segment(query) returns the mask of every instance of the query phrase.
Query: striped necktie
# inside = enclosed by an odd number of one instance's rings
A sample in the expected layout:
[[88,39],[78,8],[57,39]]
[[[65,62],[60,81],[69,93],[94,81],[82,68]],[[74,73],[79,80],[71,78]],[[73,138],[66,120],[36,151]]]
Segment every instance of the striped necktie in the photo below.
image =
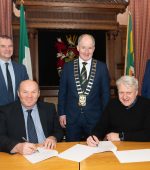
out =
[[34,123],[32,118],[31,111],[32,113],[32,108],[31,110],[27,110],[28,114],[27,121],[27,127],[29,142],[32,143],[38,143],[38,140],[36,131]]
[[86,62],[82,62],[83,66],[81,71],[80,78],[82,90],[85,91],[87,84],[87,74],[86,65],[87,63]]

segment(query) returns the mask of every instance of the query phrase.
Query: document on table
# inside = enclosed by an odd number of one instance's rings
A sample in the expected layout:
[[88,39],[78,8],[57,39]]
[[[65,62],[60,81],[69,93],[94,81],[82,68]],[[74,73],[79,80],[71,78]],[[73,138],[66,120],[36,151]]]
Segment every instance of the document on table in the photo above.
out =
[[143,162],[150,161],[150,149],[141,149],[137,150],[130,150],[118,151],[115,153],[114,153],[116,157],[117,157],[120,162],[120,163],[124,163],[139,162]]
[[56,156],[58,155],[58,151],[54,150],[46,149],[38,147],[36,152],[30,155],[23,155],[26,159],[32,163],[36,163],[42,161],[51,157]]
[[117,149],[115,145],[113,145],[113,143],[109,141],[103,141],[99,143],[98,147],[92,147],[85,145],[77,144],[63,152],[58,155],[58,157],[65,159],[74,161],[79,162],[80,162],[90,156],[95,153],[109,151],[115,150]]
[[95,153],[104,152],[109,151],[116,152],[117,151],[117,147],[110,141],[100,141],[98,145],[99,146],[95,148]]

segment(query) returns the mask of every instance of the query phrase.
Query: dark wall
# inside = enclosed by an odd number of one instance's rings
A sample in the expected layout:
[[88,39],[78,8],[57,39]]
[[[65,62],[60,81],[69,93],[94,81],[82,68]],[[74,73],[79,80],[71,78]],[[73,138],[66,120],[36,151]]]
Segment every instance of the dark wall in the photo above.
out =
[[39,56],[39,82],[40,86],[58,86],[59,84],[59,76],[57,70],[57,59],[56,55],[57,51],[55,47],[55,43],[56,43],[58,37],[62,37],[61,38],[67,45],[66,36],[67,35],[75,35],[79,36],[84,33],[88,33],[93,35],[95,39],[96,43],[96,46],[93,58],[97,59],[104,62],[106,61],[106,35],[105,37],[106,32],[101,30],[100,31],[96,30],[93,31],[89,30],[90,31],[86,30],[57,30],[39,29],[38,34],[38,46],[39,52],[38,50]]

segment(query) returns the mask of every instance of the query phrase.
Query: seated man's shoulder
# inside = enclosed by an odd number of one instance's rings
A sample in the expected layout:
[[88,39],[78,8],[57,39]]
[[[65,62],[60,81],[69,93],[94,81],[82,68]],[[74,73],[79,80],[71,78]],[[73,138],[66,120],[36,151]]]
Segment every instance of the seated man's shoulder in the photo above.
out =
[[4,105],[0,106],[0,113],[4,113],[9,116],[11,114],[14,112],[16,112],[20,107],[18,102],[17,101],[15,102]]
[[53,103],[51,103],[40,101],[39,100],[38,105],[48,108],[51,107],[55,107],[55,104]]
[[138,96],[139,103],[143,103],[148,104],[150,105],[150,99],[142,96]]

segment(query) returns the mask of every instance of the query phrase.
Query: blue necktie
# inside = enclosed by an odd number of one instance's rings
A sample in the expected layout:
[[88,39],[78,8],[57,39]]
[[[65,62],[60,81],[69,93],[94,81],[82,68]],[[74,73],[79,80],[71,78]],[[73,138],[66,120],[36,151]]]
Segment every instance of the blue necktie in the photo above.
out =
[[28,114],[27,121],[27,126],[28,134],[29,142],[32,143],[38,143],[38,140],[36,131],[34,123],[31,115],[32,109],[31,110],[27,110]]
[[9,63],[5,63],[6,67],[6,71],[7,81],[7,87],[9,98],[9,99],[12,103],[14,100],[14,96],[13,89],[11,76],[8,68]]

